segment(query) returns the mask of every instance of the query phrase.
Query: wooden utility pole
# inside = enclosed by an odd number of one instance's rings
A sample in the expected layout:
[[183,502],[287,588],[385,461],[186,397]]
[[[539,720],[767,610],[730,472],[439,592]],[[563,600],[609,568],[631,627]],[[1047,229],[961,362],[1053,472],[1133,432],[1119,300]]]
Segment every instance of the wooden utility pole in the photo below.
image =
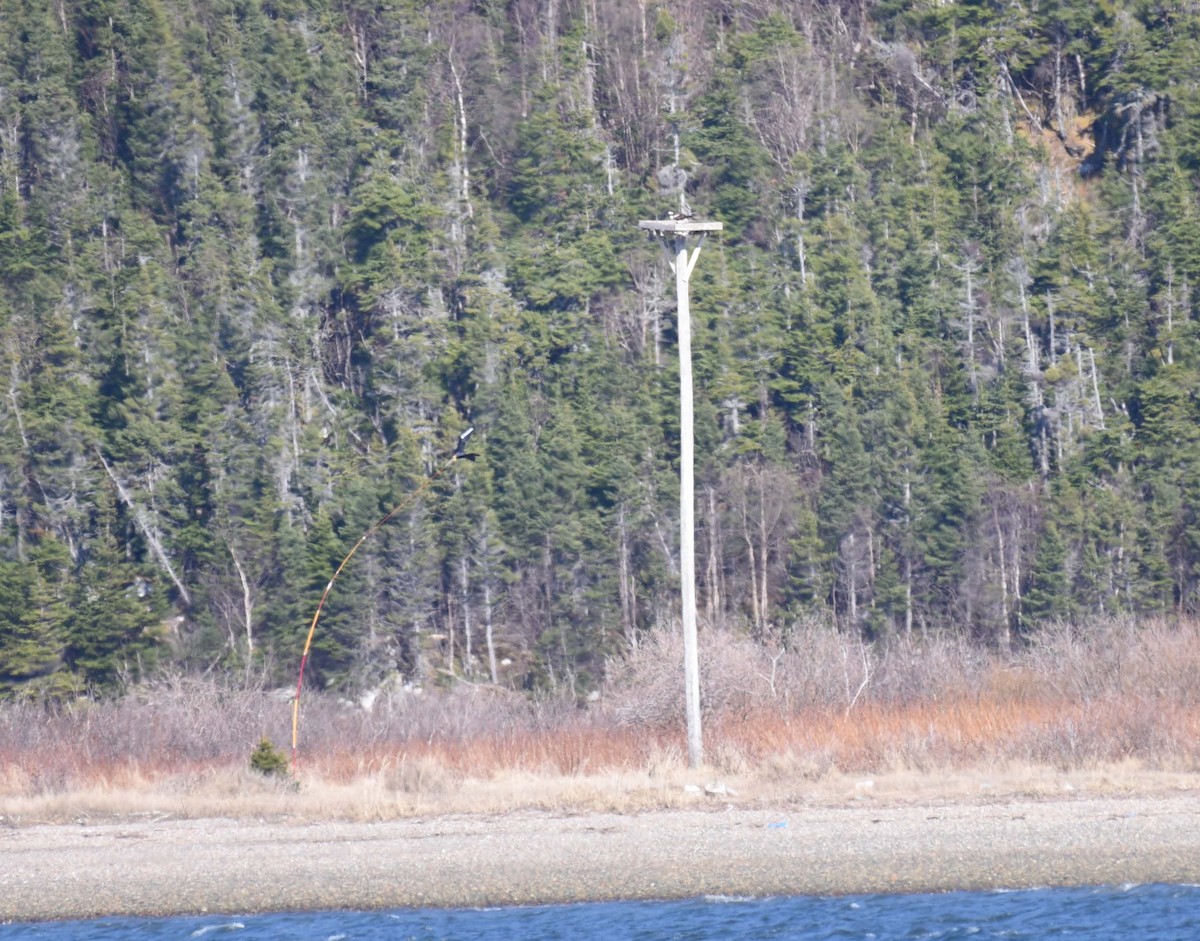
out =
[[[671,254],[671,264],[676,276],[680,374],[680,564],[686,717],[689,765],[692,769],[701,767],[703,761],[696,610],[693,398],[689,293],[689,280],[707,233],[721,231],[723,227],[720,222],[702,222],[680,219],[671,219],[666,221],[639,221],[639,228],[650,232],[660,239]],[[698,235],[694,250],[689,247],[689,236]]]

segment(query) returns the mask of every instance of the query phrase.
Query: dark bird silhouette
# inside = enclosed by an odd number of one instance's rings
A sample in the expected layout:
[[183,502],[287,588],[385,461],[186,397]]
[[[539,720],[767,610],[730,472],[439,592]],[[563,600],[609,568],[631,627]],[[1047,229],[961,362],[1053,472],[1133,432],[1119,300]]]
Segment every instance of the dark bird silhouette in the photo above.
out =
[[467,440],[475,430],[473,426],[465,430],[459,437],[454,455],[455,459],[460,459],[473,461],[479,456],[473,453],[467,453],[465,450]]

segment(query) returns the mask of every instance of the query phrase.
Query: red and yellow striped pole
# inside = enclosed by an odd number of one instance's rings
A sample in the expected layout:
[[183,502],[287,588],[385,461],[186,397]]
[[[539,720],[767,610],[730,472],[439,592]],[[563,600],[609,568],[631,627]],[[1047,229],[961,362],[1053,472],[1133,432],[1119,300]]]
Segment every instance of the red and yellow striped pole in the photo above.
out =
[[337,579],[358,550],[367,540],[424,491],[452,464],[460,458],[474,459],[475,455],[464,454],[463,445],[474,428],[470,428],[460,436],[458,447],[454,454],[423,482],[421,486],[409,494],[363,534],[339,564],[324,590],[310,624],[301,659],[295,696],[293,702],[292,729],[292,769],[295,770],[297,763],[300,702],[305,670],[310,653],[312,642],[321,613]]

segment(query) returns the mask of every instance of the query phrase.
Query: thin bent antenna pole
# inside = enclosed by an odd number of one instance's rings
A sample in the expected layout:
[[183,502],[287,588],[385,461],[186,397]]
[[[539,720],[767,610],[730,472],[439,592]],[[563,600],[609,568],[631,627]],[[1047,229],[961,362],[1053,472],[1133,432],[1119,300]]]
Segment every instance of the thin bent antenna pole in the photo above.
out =
[[305,670],[310,653],[311,646],[322,611],[337,579],[358,550],[365,542],[433,483],[452,464],[461,456],[472,456],[459,454],[457,451],[418,487],[368,529],[358,540],[342,560],[325,587],[310,624],[301,659],[295,695],[293,701],[292,724],[292,769],[295,770],[297,763],[299,718],[300,702]]

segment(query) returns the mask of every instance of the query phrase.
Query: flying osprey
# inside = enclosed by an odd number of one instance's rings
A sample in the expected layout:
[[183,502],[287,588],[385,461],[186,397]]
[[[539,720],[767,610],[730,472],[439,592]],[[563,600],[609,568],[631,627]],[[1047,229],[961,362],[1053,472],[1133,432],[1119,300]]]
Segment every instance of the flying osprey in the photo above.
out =
[[462,459],[473,461],[479,456],[472,453],[467,453],[465,450],[467,440],[475,430],[473,426],[466,429],[459,437],[454,456],[455,459]]
[[672,221],[688,221],[694,219],[694,213],[690,211],[678,213],[671,211],[667,214],[668,219]]

